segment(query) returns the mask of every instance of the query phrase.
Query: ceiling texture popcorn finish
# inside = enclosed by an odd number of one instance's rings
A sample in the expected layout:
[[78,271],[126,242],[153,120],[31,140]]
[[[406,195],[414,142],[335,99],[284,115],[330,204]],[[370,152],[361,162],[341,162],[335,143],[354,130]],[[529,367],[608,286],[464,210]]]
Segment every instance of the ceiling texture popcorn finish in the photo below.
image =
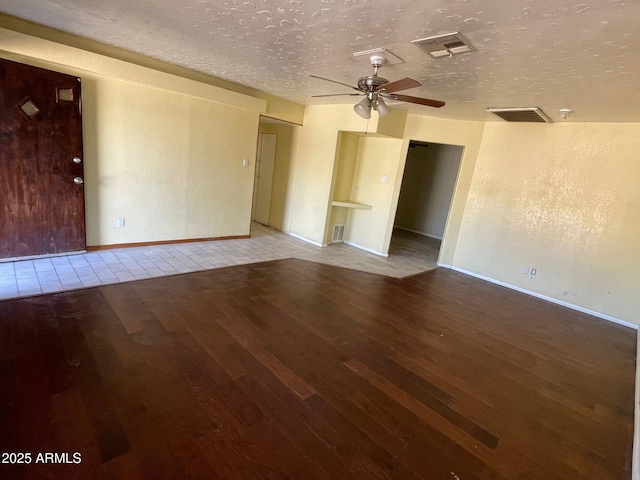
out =
[[[405,61],[385,68],[385,77],[393,80],[410,76],[423,84],[411,94],[446,101],[447,106],[437,111],[423,106],[392,104],[392,107],[429,115],[476,120],[492,120],[486,107],[540,107],[556,122],[561,108],[571,108],[574,113],[568,121],[640,121],[640,2],[633,0],[261,0],[248,1],[184,0],[0,0],[0,12],[261,90],[302,104],[349,102],[349,97],[311,99],[311,95],[338,93],[333,86],[309,77],[313,74],[352,84],[369,72],[368,56],[354,57],[353,52],[383,47]],[[478,51],[433,60],[411,41],[457,31],[463,34]]]

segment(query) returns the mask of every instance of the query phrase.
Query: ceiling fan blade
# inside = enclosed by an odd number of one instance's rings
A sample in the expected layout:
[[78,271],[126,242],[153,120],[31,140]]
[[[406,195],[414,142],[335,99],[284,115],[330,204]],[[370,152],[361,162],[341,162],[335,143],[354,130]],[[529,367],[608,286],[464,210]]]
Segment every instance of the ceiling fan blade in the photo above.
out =
[[350,93],[346,94],[334,94],[316,95],[312,95],[312,97],[323,97],[342,96],[361,96],[365,94],[363,93]]
[[309,75],[313,78],[319,79],[342,85],[351,89],[353,89],[359,91],[361,91],[359,89],[351,85],[337,81],[322,77],[321,77],[314,75]]
[[393,100],[399,100],[405,102],[417,104],[424,105],[432,107],[439,108],[445,105],[445,102],[436,100],[429,99],[410,96],[397,94],[394,94],[387,97]]
[[405,78],[399,80],[387,83],[376,88],[376,91],[384,90],[386,93],[390,93],[407,89],[419,87],[422,85],[417,81],[409,78]]

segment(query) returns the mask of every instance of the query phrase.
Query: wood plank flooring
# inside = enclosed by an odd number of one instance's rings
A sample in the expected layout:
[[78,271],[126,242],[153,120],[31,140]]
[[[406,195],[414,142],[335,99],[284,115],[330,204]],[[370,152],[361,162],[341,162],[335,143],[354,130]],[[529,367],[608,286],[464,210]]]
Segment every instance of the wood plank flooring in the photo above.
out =
[[[443,268],[401,280],[299,260],[283,260],[0,302],[0,452],[31,452],[30,465],[0,464],[0,478],[23,479],[178,479],[440,479],[444,480],[583,479],[621,480],[631,478],[636,331],[560,307]],[[38,453],[58,453],[46,463],[36,461]],[[76,451],[82,462],[72,464]]]

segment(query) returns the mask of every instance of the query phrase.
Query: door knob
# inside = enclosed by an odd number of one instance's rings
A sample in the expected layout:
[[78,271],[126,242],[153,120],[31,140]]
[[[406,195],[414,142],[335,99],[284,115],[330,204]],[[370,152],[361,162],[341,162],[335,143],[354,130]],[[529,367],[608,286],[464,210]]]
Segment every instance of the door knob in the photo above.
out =
[[83,184],[83,179],[80,177],[75,177],[73,181],[74,181],[75,184],[79,185]]
[[74,156],[73,161],[76,164],[80,164],[82,161],[82,159],[78,157],[75,157]]

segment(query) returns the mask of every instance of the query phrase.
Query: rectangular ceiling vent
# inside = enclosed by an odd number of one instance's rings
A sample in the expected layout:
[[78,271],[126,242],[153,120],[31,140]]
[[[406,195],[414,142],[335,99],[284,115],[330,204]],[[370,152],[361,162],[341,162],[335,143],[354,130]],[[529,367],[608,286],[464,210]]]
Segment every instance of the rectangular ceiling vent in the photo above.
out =
[[467,38],[457,31],[452,33],[429,37],[412,41],[412,43],[420,48],[434,58],[439,58],[448,57],[453,55],[476,51],[476,49]]
[[488,108],[486,111],[508,122],[541,122],[552,123],[552,121],[539,107],[529,107],[525,108]]

